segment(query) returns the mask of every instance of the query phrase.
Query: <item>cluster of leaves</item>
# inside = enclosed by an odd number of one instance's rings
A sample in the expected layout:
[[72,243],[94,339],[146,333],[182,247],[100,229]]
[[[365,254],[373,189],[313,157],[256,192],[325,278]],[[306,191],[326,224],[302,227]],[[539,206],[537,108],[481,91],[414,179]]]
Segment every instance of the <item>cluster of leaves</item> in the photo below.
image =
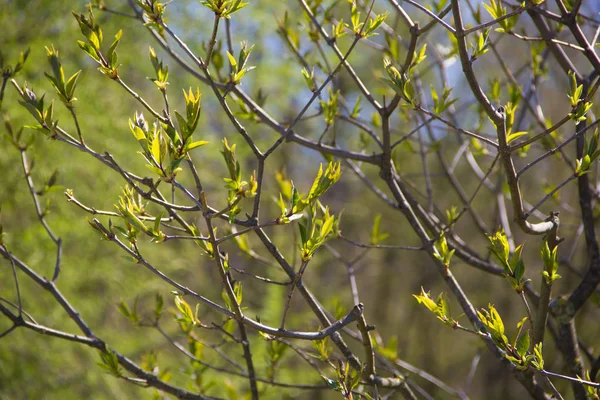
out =
[[[208,143],[207,141],[193,141],[193,134],[197,127],[201,112],[201,106],[200,102],[201,96],[199,89],[194,93],[190,87],[189,92],[183,91],[185,103],[185,117],[177,111],[174,111],[179,129],[168,119],[155,121],[151,130],[142,113],[136,113],[133,120],[129,120],[130,129],[142,148],[141,154],[147,161],[147,168],[159,175],[161,179],[172,180],[181,169],[179,165],[187,156],[190,151]],[[158,58],[154,49],[149,47],[149,57],[156,74],[156,78],[150,78],[161,92],[166,93],[168,82],[168,67]]]
[[141,195],[130,188],[126,186],[123,190],[123,194],[119,198],[119,203],[114,205],[125,223],[125,228],[118,226],[112,226],[127,238],[132,244],[136,243],[137,237],[141,231],[150,237],[153,242],[163,242],[166,236],[160,229],[160,225],[162,214],[154,217],[154,223],[152,227],[148,227],[139,217],[151,217],[146,210],[147,204],[144,203]]
[[443,263],[447,270],[449,268],[451,259],[454,254],[455,249],[450,249],[448,245],[447,240],[443,232],[442,232],[436,242],[435,250],[434,255],[439,261]]
[[[338,115],[338,98],[340,93],[339,90],[334,93],[329,88],[329,99],[326,101],[320,100],[319,102],[323,112],[325,122],[328,127],[332,125],[336,119]],[[307,84],[309,81],[307,78]]]
[[248,5],[248,3],[244,3],[243,0],[202,0],[201,4],[207,7],[219,17],[229,19],[233,13],[239,10]]
[[101,361],[96,364],[103,369],[108,373],[118,378],[123,376],[123,372],[119,362],[117,354],[111,350],[107,348],[103,350],[99,350],[99,354]]
[[506,277],[511,284],[512,288],[519,293],[523,292],[525,283],[529,280],[524,279],[525,267],[522,257],[523,245],[519,245],[514,251],[512,255],[510,253],[510,247],[505,233],[503,230],[499,230],[492,236],[488,236],[491,245],[489,248],[492,254],[504,269]]
[[115,80],[119,79],[118,70],[118,57],[116,50],[122,35],[122,30],[119,30],[115,36],[115,39],[106,54],[102,54],[101,47],[103,40],[103,34],[101,29],[95,20],[92,10],[92,6],[89,4],[88,17],[82,14],[73,13],[79,25],[81,32],[87,40],[87,43],[83,41],[78,41],[79,47],[101,67],[97,69],[105,75]]
[[506,7],[503,6],[501,0],[490,0],[490,5],[483,3],[484,6],[490,15],[493,19],[498,21],[499,28],[496,28],[496,32],[503,33],[508,33],[512,32],[516,24],[519,14],[506,18],[507,12]]
[[[592,387],[594,386],[584,385],[588,398],[588,399],[595,400],[600,400],[600,389],[598,388]],[[592,381],[591,377],[590,376],[590,372],[586,370],[583,378],[579,376],[576,377],[579,379],[584,379],[588,381]]]
[[[213,244],[206,238],[202,238],[200,235],[200,231],[198,227],[193,224],[189,224],[187,228],[188,228],[193,235],[198,238],[195,242],[199,248],[203,251],[204,254],[213,259],[215,255]],[[213,227],[213,234],[216,235],[217,227]]]
[[[543,359],[541,351],[542,344],[540,343],[533,347],[533,353],[529,353],[530,345],[530,336],[529,331],[523,331],[524,324],[527,322],[527,317],[523,318],[517,325],[517,331],[511,343],[505,334],[505,328],[502,319],[494,306],[490,304],[487,309],[480,309],[477,313],[480,321],[485,329],[486,333],[480,332],[480,334],[488,335],[499,348],[503,351],[506,358],[518,368],[524,370],[531,366],[537,369],[543,369]],[[429,292],[425,292],[421,287],[421,293],[417,295],[413,295],[419,304],[422,304],[447,326],[454,328],[462,328],[456,319],[451,316],[447,299],[444,293],[440,293],[436,301],[433,300]]]
[[524,326],[527,321],[527,317],[524,317],[517,325],[517,331],[511,343],[505,334],[505,328],[502,319],[494,306],[490,304],[487,310],[482,308],[478,312],[478,316],[491,338],[498,347],[505,352],[505,357],[519,369],[525,370],[531,367],[542,371],[544,364],[542,353],[542,342],[535,345],[532,352],[529,351],[531,344],[529,331],[523,331]]
[[[360,17],[360,13],[357,6],[355,1],[351,1],[351,25],[347,24],[346,25],[347,28],[351,29],[354,34],[358,37],[365,38],[376,35],[375,31],[383,24],[389,14],[386,12],[377,15],[371,18],[366,22],[361,22]],[[342,20],[338,26],[342,24]]]
[[[335,372],[335,379],[332,379],[321,373],[321,377],[328,386],[334,390],[341,393],[345,400],[349,400],[354,399],[352,391],[359,386],[362,372],[351,367],[350,364],[339,360],[334,361],[330,357],[332,350],[330,346],[329,338],[323,338],[325,339],[313,341],[312,345],[316,352],[315,357],[322,361],[327,363],[330,368]],[[366,393],[362,393],[362,396],[368,399],[373,399]]]
[[418,295],[413,295],[419,304],[421,304],[436,315],[438,319],[444,323],[447,326],[455,328],[459,325],[457,320],[456,320],[450,315],[450,311],[447,297],[444,293],[440,293],[436,302],[432,298],[430,292],[425,292],[423,288],[421,288],[421,293]]
[[543,277],[548,284],[550,284],[554,281],[562,277],[557,273],[558,267],[558,261],[557,257],[558,245],[551,249],[547,240],[543,240],[541,250],[541,256],[544,263],[544,269],[542,272]]
[[391,336],[386,343],[382,342],[380,335],[376,334],[371,334],[371,343],[373,347],[377,352],[391,361],[394,362],[398,361],[399,358],[398,353],[398,339],[396,335]]
[[251,198],[257,195],[258,183],[255,176],[255,170],[249,178],[249,182],[242,180],[242,171],[239,163],[236,159],[235,151],[236,145],[229,145],[227,139],[223,139],[223,150],[221,151],[229,172],[229,178],[222,178],[226,183],[225,187],[228,189],[228,203],[230,220],[233,221],[237,215],[241,212],[241,208],[237,205],[240,200],[244,198]]
[[156,0],[136,0],[136,4],[142,8],[144,12],[144,17],[148,22],[144,25],[149,26],[153,26],[157,28],[159,33],[162,35],[163,29],[164,29],[161,24],[163,20],[163,15],[165,11],[167,4],[163,4]]
[[57,134],[56,130],[58,126],[58,122],[54,120],[54,103],[52,102],[48,108],[44,109],[44,94],[39,100],[36,94],[24,84],[24,85],[19,91],[22,99],[18,102],[25,108],[26,108],[38,123],[39,124],[25,127],[40,131],[52,138],[55,138]]
[[577,159],[575,169],[574,175],[578,177],[587,173],[588,173],[592,162],[597,159],[600,155],[600,150],[598,149],[599,137],[599,132],[596,128],[590,140],[585,149],[586,153],[581,159]]
[[209,143],[205,141],[193,141],[192,136],[197,126],[201,110],[199,89],[194,95],[190,87],[189,93],[184,92],[186,107],[186,117],[175,111],[180,132],[170,123],[164,123],[160,121],[155,121],[150,129],[148,123],[144,117],[143,113],[136,113],[133,120],[129,119],[129,126],[132,133],[142,148],[142,155],[148,163],[146,166],[162,178],[169,181],[173,179],[182,170],[179,166],[191,150]]
[[452,93],[453,88],[444,87],[442,91],[441,98],[438,94],[433,86],[431,88],[431,96],[433,101],[434,107],[434,111],[436,114],[440,114],[447,110],[451,106],[459,99],[450,99],[451,91]]
[[15,130],[9,117],[5,114],[4,119],[5,133],[4,137],[18,150],[25,150],[33,143],[34,139],[31,135],[26,142],[22,142],[21,140],[23,136],[24,127],[22,127],[18,130]]
[[[118,311],[129,321],[136,327],[153,326],[157,325],[162,315],[164,307],[164,300],[161,294],[156,294],[155,301],[155,305],[149,320],[141,315],[138,309],[140,298],[136,297],[131,308],[123,299],[117,306]],[[190,307],[180,295],[175,293],[175,304],[180,314],[173,312],[183,331],[189,333],[192,327],[199,323],[197,316],[198,309],[196,309],[196,315],[192,314]],[[172,375],[168,368],[161,369],[158,362],[156,351],[150,351],[141,355],[141,360],[140,367],[144,370],[155,375],[164,382],[170,382]],[[114,375],[113,355],[107,355],[100,351],[101,364],[100,364],[103,369]],[[157,395],[161,392],[157,391]]]
[[[529,331],[524,331],[524,327],[527,317],[523,318],[517,325],[517,331],[513,340],[509,341],[505,333],[505,328],[502,319],[494,306],[490,304],[487,309],[479,309],[478,317],[487,333],[494,342],[504,353],[505,357],[518,368],[524,370],[530,367],[543,370],[543,359],[541,353],[541,342],[534,347],[530,353],[530,336]],[[503,267],[507,278],[515,291],[522,294],[526,281],[524,277],[525,267],[522,257],[523,245],[518,246],[511,255],[509,244],[505,234],[502,230],[488,237],[491,244],[489,248],[491,253]],[[451,317],[446,299],[441,293],[436,302],[422,288],[420,295],[414,295],[417,301],[436,315],[445,325],[456,328],[460,326],[456,320]],[[560,277],[555,273],[558,265],[556,258],[556,251],[552,252],[548,248],[547,240],[543,242],[545,247],[542,247],[542,256],[545,266],[543,274],[548,283]],[[441,261],[445,262],[444,255],[440,254],[435,256]],[[438,247],[444,248],[438,240]]]
[[246,42],[242,42],[241,45],[237,60],[231,53],[227,52],[227,54],[231,68],[230,82],[235,85],[239,84],[246,73],[250,71],[256,67],[252,66],[248,66],[247,64],[249,57],[254,45],[248,47]]
[[267,360],[268,364],[267,369],[267,375],[270,379],[274,379],[278,366],[289,348],[286,344],[280,341],[276,340],[267,340]]
[[[39,124],[25,127],[40,131],[48,135],[52,138],[55,138],[57,134],[58,121],[54,120],[54,102],[44,111],[44,94],[39,100],[33,91],[28,88],[26,84],[19,90],[22,99],[19,103],[26,108]],[[64,105],[69,109],[73,109],[76,100],[75,91],[78,79],[81,71],[77,71],[67,80],[57,51],[52,47],[50,48],[46,47],[47,56],[52,70],[52,75],[44,73],[56,91]],[[25,53],[21,53],[18,61],[12,70],[9,66],[4,72],[4,78],[7,79],[13,76],[22,69],[23,65],[29,54],[29,49]],[[11,134],[13,144],[17,145],[20,139]],[[7,125],[7,131],[12,132],[11,127]]]
[[184,332],[189,333],[193,327],[201,324],[199,317],[198,319],[199,307],[199,303],[196,304],[195,311],[193,311],[191,307],[183,297],[177,294],[174,299],[176,307],[179,312],[176,316],[176,320],[178,321]]
[[[323,164],[320,164],[319,170],[307,195],[301,196],[292,182],[283,181],[280,177],[279,182],[281,191],[278,202],[281,212],[281,214],[278,219],[278,224],[286,224],[294,220],[301,218],[303,211],[309,206],[315,203],[319,197],[323,195],[334,183],[338,181],[341,175],[341,163],[339,162],[330,162],[323,173]],[[288,201],[287,205],[284,199]]]
[[301,257],[303,262],[308,262],[319,247],[320,247],[327,241],[339,235],[339,218],[334,215],[330,215],[328,206],[323,210],[320,202],[314,202],[309,208],[309,217],[307,222],[299,222],[298,227],[299,227],[301,242]]
[[577,79],[574,72],[570,70],[569,74],[570,80],[570,88],[568,92],[568,96],[572,110],[569,114],[569,116],[575,123],[577,125],[586,119],[586,115],[591,108],[593,104],[582,97],[583,91],[583,84],[578,84]]
[[539,76],[541,77],[546,75],[548,71],[548,65],[542,61],[544,60],[543,53],[546,48],[545,42],[533,42],[531,46],[531,61],[532,74],[535,76]]
[[[291,25],[289,16],[286,10],[282,19],[277,19],[278,28],[277,29],[277,33],[285,42],[293,50],[297,51],[301,45],[300,36],[297,31]],[[342,24],[341,32],[343,33],[343,29],[344,25]]]
[[486,54],[489,50],[489,36],[491,30],[487,29],[477,34],[477,41],[475,45],[472,45],[472,52],[470,60],[473,62],[482,56]]
[[[416,92],[412,82],[409,76],[409,72],[416,68],[418,65],[426,59],[427,44],[424,44],[418,52],[415,50],[410,60],[410,65],[404,70],[400,71],[389,58],[385,57],[383,61],[386,71],[390,79],[382,78],[383,81],[407,102],[410,106],[416,106]],[[446,94],[444,90],[442,98],[442,102],[438,103],[438,107],[443,107],[448,108],[452,103],[447,100],[450,93]],[[433,88],[432,90],[432,97],[433,95]]]
[[301,242],[300,246],[303,262],[309,262],[316,250],[327,241],[339,235],[339,227],[340,217],[330,214],[328,207],[324,207],[318,200],[341,176],[341,162],[330,162],[324,172],[321,164],[317,175],[310,190],[307,195],[301,196],[294,186],[293,182],[285,180],[281,174],[277,175],[281,190],[278,202],[281,213],[277,220],[277,224],[286,224],[302,218],[305,210],[308,210],[308,221],[299,223]]
[[168,66],[164,66],[162,60],[159,60],[154,49],[151,47],[149,47],[149,55],[151,62],[156,74],[156,78],[148,78],[153,81],[162,92],[166,91],[168,83],[168,77],[169,75]]
[[64,187],[57,184],[59,176],[59,170],[54,170],[50,176],[46,180],[45,178],[43,183],[42,188],[37,190],[36,193],[38,196],[42,196],[48,193],[62,190]]
[[[341,393],[345,400],[351,400],[354,398],[352,392],[360,384],[361,372],[351,368],[350,364],[339,361],[335,367],[336,379],[334,380],[322,375],[322,379],[334,390]],[[368,399],[374,399],[369,395],[365,393],[361,395]]]
[[388,58],[384,58],[384,66],[387,72],[390,79],[383,78],[383,81],[389,86],[406,101],[410,104],[412,104],[415,94],[415,90],[413,85],[408,75],[404,72],[400,72],[392,63]]
[[180,131],[182,135],[184,149],[181,152],[189,151],[195,148],[203,145],[207,143],[206,141],[191,142],[191,138],[197,127],[201,110],[200,100],[202,96],[198,88],[195,93],[190,88],[188,92],[183,91],[186,108],[186,116],[184,117],[178,112],[175,110],[174,112],[176,116]]
[[123,300],[116,306],[119,312],[135,326],[139,326],[142,319],[141,318],[138,312],[138,297],[136,297],[131,309],[128,304]]
[[0,69],[3,79],[7,80],[16,76],[22,69],[30,53],[30,48],[24,52],[20,52],[19,56],[13,67],[9,65],[5,65],[5,61],[4,56],[0,52]]
[[506,138],[506,143],[509,144],[515,140],[523,136],[527,135],[527,131],[511,132],[514,124],[514,120],[516,112],[518,106],[517,102],[509,101],[504,108],[505,112]]
[[480,156],[484,156],[489,154],[487,147],[483,145],[481,141],[476,138],[472,137],[470,141],[473,150],[472,150],[474,155]]
[[[314,67],[309,71],[305,68],[302,69],[301,72],[309,89],[312,93],[317,91],[317,87],[315,79],[315,74]],[[320,105],[323,107],[323,104]]]
[[[239,281],[235,281],[232,286],[235,298],[235,302],[236,302],[238,306],[242,304],[243,298],[243,292],[242,283]],[[225,289],[222,290],[221,296],[226,306],[230,311],[234,311],[234,306],[231,299],[228,295]],[[227,267],[224,268],[227,270]]]
[[[200,100],[200,92],[197,88],[195,94],[190,87],[189,92],[183,91],[186,113],[185,117],[175,110],[175,114],[179,128],[179,132],[171,122],[165,123],[161,121],[154,121],[152,131],[143,115],[136,112],[133,120],[129,119],[129,127],[142,148],[142,154],[148,163],[146,166],[162,178],[169,180],[173,179],[181,169],[179,166],[191,150],[209,143],[203,140],[193,142],[192,136],[197,127],[201,109]],[[166,90],[162,88],[166,83],[166,76],[164,80],[158,79],[159,90]],[[167,71],[161,62],[156,61],[158,71]],[[150,55],[151,60],[155,61],[155,55],[151,48]]]
[[75,73],[66,81],[64,70],[59,59],[58,52],[54,47],[50,48],[46,47],[49,62],[52,68],[53,75],[46,73],[44,74],[52,84],[64,105],[68,108],[74,108],[74,103],[77,99],[74,97],[74,93],[81,70],[80,70]]
[[452,227],[459,217],[460,215],[456,206],[452,205],[448,210],[445,211],[448,227]]
[[[157,352],[153,351],[142,353],[141,358],[140,367],[144,370],[156,376],[160,379],[165,382],[169,382],[173,375],[171,371],[167,368],[161,369],[158,361],[158,357]],[[155,393],[155,398],[159,398],[160,393],[157,389]]]

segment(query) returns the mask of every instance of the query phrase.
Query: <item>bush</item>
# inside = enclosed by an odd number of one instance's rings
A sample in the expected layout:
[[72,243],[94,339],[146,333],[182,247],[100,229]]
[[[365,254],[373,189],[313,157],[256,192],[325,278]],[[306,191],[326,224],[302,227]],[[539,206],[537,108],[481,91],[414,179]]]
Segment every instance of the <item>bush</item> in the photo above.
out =
[[[598,6],[575,0],[476,3],[456,0],[388,2],[246,2],[238,0],[163,3],[153,0],[133,0],[126,4],[97,1],[70,17],[53,4],[48,18],[32,31],[17,4],[10,4],[1,20],[16,25],[5,41],[13,59],[0,57],[3,72],[0,107],[4,113],[3,205],[0,253],[4,257],[0,303],[3,364],[0,368],[0,394],[13,398],[127,398],[151,395],[155,398],[405,398],[599,398],[598,323],[600,252],[595,230],[598,196],[598,135],[595,100],[600,81]],[[25,39],[33,46],[31,51],[16,52]],[[62,191],[68,202],[51,204]],[[64,33],[51,30],[68,20]],[[49,63],[42,78],[41,57]]]

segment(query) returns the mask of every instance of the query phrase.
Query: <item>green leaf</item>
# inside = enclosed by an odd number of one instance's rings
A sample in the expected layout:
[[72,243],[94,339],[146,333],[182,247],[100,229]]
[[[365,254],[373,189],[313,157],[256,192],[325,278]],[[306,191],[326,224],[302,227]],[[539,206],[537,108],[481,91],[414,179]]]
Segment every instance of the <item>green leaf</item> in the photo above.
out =
[[209,143],[208,141],[197,141],[192,143],[190,143],[187,147],[186,145],[186,150],[189,151],[193,150],[195,148],[203,146]]
[[444,293],[440,293],[437,300],[437,304],[439,312],[442,316],[449,317],[450,314],[449,307],[448,303],[445,297]]
[[158,165],[161,165],[161,149],[160,138],[158,133],[156,133],[152,141],[151,148],[151,153],[154,159]]
[[520,137],[524,136],[528,134],[528,132],[524,131],[520,131],[508,135],[506,140],[508,144]]
[[524,262],[520,259],[516,264],[515,268],[514,269],[514,276],[517,281],[521,281],[521,280],[523,277],[525,270]]
[[79,70],[69,78],[66,84],[65,90],[66,92],[67,98],[72,99],[73,99],[75,88],[81,72],[81,70]]
[[185,319],[185,322],[195,325],[197,322],[194,314],[191,308],[187,302],[180,296],[175,296],[175,304],[178,310],[181,312],[183,319]]
[[117,306],[118,311],[122,314],[128,319],[131,319],[132,314],[126,302],[122,300]]
[[162,313],[164,304],[164,300],[161,294],[157,293],[156,296],[156,303],[154,313],[156,319],[158,320],[160,317]]
[[535,357],[533,361],[532,359],[532,365],[538,369],[539,370],[543,370],[544,368],[544,361],[542,353],[542,341],[534,346],[534,355]]
[[377,214],[375,217],[372,228],[370,244],[375,245],[376,245],[390,236],[386,233],[381,234],[380,231],[380,223],[382,216],[381,214]]
[[227,55],[230,63],[234,70],[238,70],[236,69],[237,65],[237,62],[235,58],[232,54],[227,51]]
[[487,236],[491,244],[489,248],[492,253],[498,260],[504,268],[506,273],[510,275],[512,274],[512,271],[510,270],[509,257],[510,250],[507,237],[504,230],[497,231],[493,236]]
[[518,354],[522,357],[526,355],[530,345],[530,340],[529,331],[525,331],[519,338],[516,345],[516,349]]
[[104,369],[108,373],[116,377],[122,377],[122,372],[117,355],[106,346],[105,350],[99,350],[99,354],[102,361],[96,364]]
[[158,175],[162,177],[166,176],[165,175],[163,171],[159,168],[156,167],[152,165],[146,164],[145,166],[152,171]]
[[361,104],[361,96],[358,96],[354,107],[350,115],[351,118],[358,118],[361,110],[360,106]]
[[94,33],[93,31],[89,34],[88,38],[91,44],[95,50],[99,50],[100,48],[100,41],[98,36],[95,31]]
[[504,349],[505,349],[508,344],[508,340],[504,333],[504,325],[502,320],[500,316],[493,305],[488,305],[488,310],[482,309],[477,312],[479,318],[484,325],[494,341],[497,345]]
[[341,174],[341,166],[340,162],[330,162],[324,173],[322,164],[320,164],[320,167],[309,193],[305,199],[308,202],[312,202],[314,201],[328,190],[339,178]]
[[153,232],[155,233],[159,233],[160,231],[160,225],[163,213],[161,211],[155,218],[155,220]]
[[501,334],[505,333],[504,332],[504,325],[502,320],[496,309],[492,306],[489,307],[489,308],[493,323],[494,323],[495,330]]
[[521,329],[521,328],[525,323],[528,319],[528,317],[523,317],[521,321],[519,321],[518,325],[517,323],[517,328],[518,330]]
[[93,59],[98,62],[100,62],[100,59],[96,50],[90,45],[89,44],[82,41],[78,41],[77,44],[78,42],[79,47]]
[[306,225],[303,223],[298,223],[298,227],[300,232],[301,242],[303,244],[307,243],[307,234]]
[[[107,53],[107,59],[112,67],[116,66],[116,56],[115,50],[118,45],[122,35],[122,30],[119,30],[115,36],[115,39],[111,45]],[[115,61],[114,63],[113,61],[113,56]]]
[[[324,238],[331,232],[334,224],[335,218],[334,214],[330,216],[326,216],[326,217],[321,228],[321,232],[320,235],[323,239]],[[327,213],[328,215],[328,211],[327,209]]]
[[237,304],[240,305],[242,304],[243,296],[242,284],[240,281],[236,281],[233,288]]
[[435,301],[433,301],[431,297],[429,292],[424,292],[424,288],[421,288],[421,294],[417,295],[412,294],[414,296],[418,303],[423,305],[431,311],[437,314],[439,310],[439,308]]
[[138,126],[134,124],[134,123],[130,118],[129,123],[130,129],[132,132],[137,141],[146,140],[146,136],[142,129]]

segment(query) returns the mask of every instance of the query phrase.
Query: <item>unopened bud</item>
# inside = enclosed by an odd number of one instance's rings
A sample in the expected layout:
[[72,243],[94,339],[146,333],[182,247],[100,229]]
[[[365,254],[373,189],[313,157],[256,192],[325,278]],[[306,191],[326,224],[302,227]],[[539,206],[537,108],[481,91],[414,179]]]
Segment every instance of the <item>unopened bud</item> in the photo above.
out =
[[148,132],[148,125],[143,115],[143,113],[139,113],[139,115],[136,111],[135,116],[135,122],[137,126],[141,128],[144,132]]
[[28,99],[33,103],[37,103],[37,98],[34,92],[31,90],[27,88],[25,88],[25,93]]

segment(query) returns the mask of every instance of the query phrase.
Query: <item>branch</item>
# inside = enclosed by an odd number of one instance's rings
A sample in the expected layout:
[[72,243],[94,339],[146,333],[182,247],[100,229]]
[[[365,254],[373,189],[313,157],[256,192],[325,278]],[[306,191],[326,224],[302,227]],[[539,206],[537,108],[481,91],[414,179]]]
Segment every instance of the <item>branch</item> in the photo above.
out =
[[535,224],[528,222],[523,207],[522,199],[517,177],[511,155],[511,152],[507,142],[506,125],[506,115],[503,107],[499,107],[498,111],[501,117],[496,123],[499,145],[499,154],[504,166],[507,182],[511,195],[512,206],[515,220],[523,232],[532,235],[542,235],[547,233],[555,226],[553,222],[549,221],[542,222]]

